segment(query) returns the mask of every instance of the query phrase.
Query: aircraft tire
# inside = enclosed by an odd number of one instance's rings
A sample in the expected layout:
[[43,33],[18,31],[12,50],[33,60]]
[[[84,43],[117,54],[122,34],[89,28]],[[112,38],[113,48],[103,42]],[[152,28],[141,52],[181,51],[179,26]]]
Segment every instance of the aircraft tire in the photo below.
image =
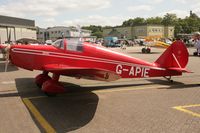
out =
[[35,82],[38,87],[41,88],[43,83],[48,80],[52,78],[51,77],[47,75],[43,74],[40,74],[35,77]]
[[141,52],[142,50],[142,53],[146,53],[146,48],[142,48]]
[[45,94],[50,96],[51,95],[55,95],[59,93],[63,93],[66,92],[63,85],[59,82],[52,79],[45,81],[42,86],[42,90]]
[[151,51],[150,47],[149,49],[148,47],[146,50],[146,53],[150,53]]
[[193,52],[193,55],[196,56],[199,54],[197,52]]

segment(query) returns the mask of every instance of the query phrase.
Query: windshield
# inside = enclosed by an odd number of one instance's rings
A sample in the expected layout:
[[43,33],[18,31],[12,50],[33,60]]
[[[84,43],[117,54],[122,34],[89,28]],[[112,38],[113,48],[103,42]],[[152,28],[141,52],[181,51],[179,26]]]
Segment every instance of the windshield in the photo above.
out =
[[58,39],[60,40],[56,40],[52,45],[55,47],[62,49],[64,49],[64,40],[62,39]]
[[67,50],[73,51],[77,51],[82,52],[83,50],[83,44],[81,40],[81,38],[71,38],[67,39]]

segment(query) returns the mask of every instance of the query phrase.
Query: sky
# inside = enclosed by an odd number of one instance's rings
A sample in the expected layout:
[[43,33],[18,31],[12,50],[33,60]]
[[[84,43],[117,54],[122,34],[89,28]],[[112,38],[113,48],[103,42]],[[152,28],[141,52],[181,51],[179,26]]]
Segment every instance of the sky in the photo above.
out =
[[0,0],[0,15],[4,15],[8,16],[24,18],[28,19],[35,20],[36,25],[43,28],[55,26],[74,26],[78,25],[85,26],[91,25],[112,26],[121,25],[123,21],[133,18],[139,17],[146,18],[159,16],[162,17],[167,13],[176,13],[178,17],[183,18],[189,15],[190,9],[200,17],[200,0]]

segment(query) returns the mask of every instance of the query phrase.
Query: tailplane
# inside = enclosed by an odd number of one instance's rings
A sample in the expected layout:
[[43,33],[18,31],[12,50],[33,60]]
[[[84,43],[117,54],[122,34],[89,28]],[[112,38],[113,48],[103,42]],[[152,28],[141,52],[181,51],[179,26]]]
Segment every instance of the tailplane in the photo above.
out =
[[182,41],[176,41],[172,43],[170,47],[168,47],[166,51],[155,61],[155,64],[160,67],[170,69],[168,70],[173,70],[183,72],[190,72],[185,69],[187,68],[185,68],[188,62],[188,58],[189,54],[187,49],[185,45]]

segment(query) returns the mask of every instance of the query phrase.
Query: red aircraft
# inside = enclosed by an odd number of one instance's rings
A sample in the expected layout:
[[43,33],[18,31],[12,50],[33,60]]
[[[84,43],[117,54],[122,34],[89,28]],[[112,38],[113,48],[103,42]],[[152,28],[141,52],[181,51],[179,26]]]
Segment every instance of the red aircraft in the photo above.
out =
[[[77,39],[61,39],[56,41],[53,45],[48,46],[38,45],[39,46],[31,45],[15,45],[11,46],[10,51],[10,59],[12,63],[19,67],[29,70],[40,70],[44,72],[35,77],[35,81],[38,86],[42,87],[42,91],[48,94],[55,94],[65,92],[65,88],[63,86],[59,81],[60,75],[75,77],[78,79],[82,78],[95,80],[108,81],[113,81],[122,78],[136,78],[159,77],[166,77],[169,81],[172,76],[177,76],[182,75],[183,72],[188,72],[185,68],[188,62],[188,52],[183,42],[179,41],[174,42],[154,63],[150,63],[121,53],[115,52],[106,48],[90,44],[90,43],[78,41]],[[52,77],[48,76],[49,72],[53,73]]]

